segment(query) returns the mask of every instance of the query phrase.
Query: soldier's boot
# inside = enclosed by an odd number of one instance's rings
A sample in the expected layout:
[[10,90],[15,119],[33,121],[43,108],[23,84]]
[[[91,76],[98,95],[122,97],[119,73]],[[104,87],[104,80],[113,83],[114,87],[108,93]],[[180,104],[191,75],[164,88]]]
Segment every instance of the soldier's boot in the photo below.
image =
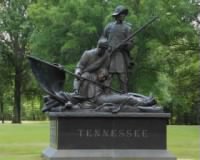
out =
[[127,74],[125,73],[120,73],[119,76],[120,84],[120,88],[123,93],[128,93],[128,81]]

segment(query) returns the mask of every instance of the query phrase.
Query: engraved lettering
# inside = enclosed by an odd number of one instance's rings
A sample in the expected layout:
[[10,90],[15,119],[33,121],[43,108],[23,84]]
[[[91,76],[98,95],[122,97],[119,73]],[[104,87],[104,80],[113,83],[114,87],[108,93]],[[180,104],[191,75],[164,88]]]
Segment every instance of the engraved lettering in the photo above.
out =
[[100,137],[101,135],[101,130],[95,129],[94,132],[94,137]]
[[126,133],[127,137],[132,137],[133,135],[132,130],[126,130]]
[[140,136],[140,130],[135,130],[134,133],[134,137],[139,138]]
[[146,130],[142,130],[142,137],[147,138],[148,136],[148,131]]
[[117,130],[111,130],[111,135],[110,133],[111,137],[117,137]]
[[83,135],[83,130],[82,129],[78,129],[79,136],[82,137]]
[[109,137],[109,131],[107,130],[103,130],[102,132],[102,136],[105,137]]
[[117,137],[132,138],[130,137],[137,138],[146,138],[150,137],[147,135],[149,135],[148,130],[144,129],[77,129],[79,137],[111,137],[113,138]]
[[126,136],[125,131],[126,130],[119,130],[119,137],[125,137]]
[[92,133],[92,129],[87,129],[86,132],[86,137],[92,137],[93,136]]

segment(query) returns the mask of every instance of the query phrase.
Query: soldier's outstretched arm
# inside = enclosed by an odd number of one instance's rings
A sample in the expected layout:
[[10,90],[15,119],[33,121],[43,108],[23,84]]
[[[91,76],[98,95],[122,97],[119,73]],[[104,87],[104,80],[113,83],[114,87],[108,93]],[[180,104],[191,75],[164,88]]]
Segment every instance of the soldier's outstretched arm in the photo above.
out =
[[105,63],[106,64],[105,62],[111,57],[109,55],[105,53],[105,54],[96,61],[88,66],[82,71],[85,72],[94,72],[101,68],[102,66],[103,68]]

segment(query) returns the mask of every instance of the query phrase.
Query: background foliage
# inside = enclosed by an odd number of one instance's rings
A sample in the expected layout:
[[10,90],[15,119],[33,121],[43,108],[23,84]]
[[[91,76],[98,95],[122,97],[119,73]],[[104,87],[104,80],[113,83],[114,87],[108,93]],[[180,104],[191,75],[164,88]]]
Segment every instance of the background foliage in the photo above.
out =
[[[0,0],[0,65],[0,105],[5,119],[13,119],[13,122],[20,122],[20,119],[44,119],[45,117],[40,111],[42,104],[42,92],[32,76],[26,60],[25,55],[31,54],[48,61],[62,64],[69,70],[73,71],[75,66],[81,55],[86,50],[95,47],[99,37],[101,36],[104,26],[109,22],[113,20],[111,15],[115,7],[119,4],[125,5],[129,10],[127,21],[131,23],[134,30],[136,30],[151,18],[158,15],[159,19],[135,37],[135,48],[130,52],[135,61],[135,65],[131,73],[129,87],[130,91],[141,93],[147,95],[153,95],[164,108],[173,114],[171,122],[178,124],[195,124],[199,123],[200,101],[199,70],[200,66],[199,55],[199,30],[198,26],[199,0],[184,0],[180,1],[172,0],[162,0],[158,1],[150,0],[98,0],[94,1],[90,0],[29,0],[22,0],[18,1],[10,0]],[[73,77],[67,75],[66,86],[66,90],[71,91]]]

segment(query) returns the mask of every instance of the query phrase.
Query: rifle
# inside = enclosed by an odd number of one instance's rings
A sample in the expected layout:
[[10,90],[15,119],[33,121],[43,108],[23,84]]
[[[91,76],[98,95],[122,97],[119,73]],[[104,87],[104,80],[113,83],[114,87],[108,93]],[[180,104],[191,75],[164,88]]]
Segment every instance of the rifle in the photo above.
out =
[[154,17],[149,21],[141,27],[128,37],[125,39],[121,41],[123,42],[120,42],[113,50],[112,48],[111,55],[117,51],[118,49],[129,41],[137,34],[143,30],[150,24],[154,22],[154,21],[160,17],[156,16]]
[[108,48],[107,52],[108,53],[106,53],[98,60],[92,64],[87,67],[84,71],[85,72],[91,72],[98,69],[99,68],[106,62],[107,62],[109,66],[110,62],[110,59],[113,54],[116,53],[117,50],[120,49],[121,45],[122,46],[132,39],[133,39],[134,36],[143,30],[150,24],[154,22],[154,21],[160,17],[156,16],[154,17],[141,27],[125,39],[120,42],[120,43],[116,45],[116,47],[111,49],[111,52]]
[[[98,82],[99,81],[95,81],[85,78],[86,77],[82,77],[78,75],[77,75],[66,69],[61,65],[59,64],[52,64],[46,61],[45,61],[33,56],[26,56],[28,57],[30,62],[35,61],[45,64],[59,70],[60,71],[62,71],[71,75],[81,80],[85,80],[90,82],[96,85],[106,88],[108,88],[118,93],[122,93],[121,92],[111,87],[110,87]],[[48,93],[49,95],[53,96],[50,92],[50,94]],[[64,103],[60,101],[63,101],[59,99],[60,102],[62,103]]]

